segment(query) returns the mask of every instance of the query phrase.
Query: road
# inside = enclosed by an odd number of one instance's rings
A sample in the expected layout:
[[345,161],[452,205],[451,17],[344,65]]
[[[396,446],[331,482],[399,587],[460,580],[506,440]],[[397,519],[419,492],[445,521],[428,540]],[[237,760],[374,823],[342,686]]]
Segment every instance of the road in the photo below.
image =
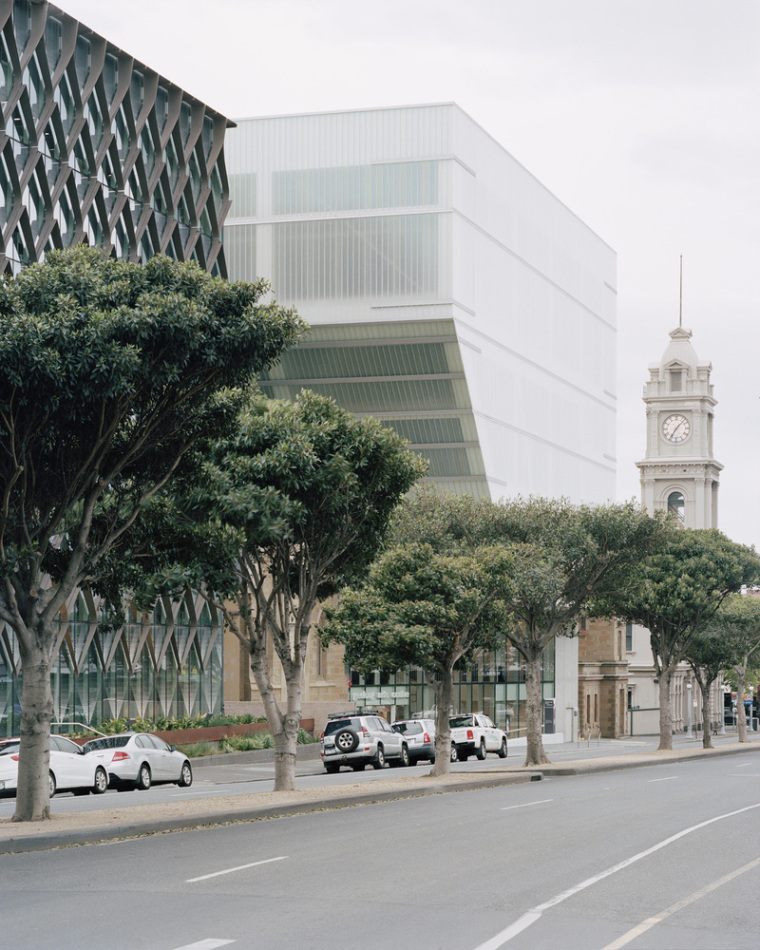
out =
[[[216,756],[213,766],[206,760],[193,760],[194,782],[192,788],[180,789],[173,785],[155,786],[146,792],[130,790],[121,794],[112,789],[103,796],[78,797],[66,792],[57,794],[51,803],[54,815],[99,810],[105,807],[130,807],[158,802],[221,797],[232,794],[251,794],[273,790],[274,765],[251,754]],[[396,773],[388,767],[380,772],[370,768],[358,773],[345,768],[336,775],[326,775],[317,748],[312,748],[310,756],[297,761],[296,788],[357,784],[385,778]],[[587,743],[568,743],[548,748],[550,759],[557,764],[580,758],[603,757],[633,751],[648,751],[657,747],[657,739],[648,738]],[[502,769],[506,762],[490,754],[484,763],[473,759],[465,763],[453,763],[452,772],[481,772],[490,768]],[[15,798],[0,798],[0,818],[11,817],[15,810]],[[510,749],[507,765],[519,765],[524,757],[524,749]],[[675,747],[696,748],[700,743],[677,737]],[[406,774],[429,772],[431,766],[421,762]],[[735,737],[727,736],[727,741],[733,741]]]
[[595,950],[742,950],[756,947],[760,921],[757,897],[760,875],[756,830],[760,816],[760,761],[753,754],[548,780],[542,782],[365,806],[98,845],[0,857],[3,906],[2,945],[20,950],[68,950],[104,946],[118,950],[211,950],[225,946],[235,950],[399,950]]

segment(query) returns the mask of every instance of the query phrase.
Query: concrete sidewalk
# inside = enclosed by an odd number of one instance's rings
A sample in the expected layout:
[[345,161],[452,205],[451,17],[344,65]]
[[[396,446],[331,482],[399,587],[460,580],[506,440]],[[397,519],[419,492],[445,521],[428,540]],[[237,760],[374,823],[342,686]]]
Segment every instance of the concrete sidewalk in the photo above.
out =
[[[390,801],[399,799],[502,786],[541,780],[545,776],[563,776],[681,762],[712,757],[760,752],[760,736],[753,735],[749,743],[739,744],[734,736],[718,737],[713,750],[703,750],[698,742],[674,736],[674,751],[657,752],[655,739],[605,740],[597,743],[551,747],[549,754],[559,759],[538,769],[526,769],[521,763],[522,757],[489,766],[469,768],[438,779],[420,768],[408,771],[389,770],[388,778],[327,787],[313,786],[282,793],[260,792],[123,807],[105,807],[101,810],[55,815],[48,822],[14,823],[9,819],[0,819],[0,854],[53,849],[147,835]],[[303,756],[313,775],[314,753],[310,750]]]

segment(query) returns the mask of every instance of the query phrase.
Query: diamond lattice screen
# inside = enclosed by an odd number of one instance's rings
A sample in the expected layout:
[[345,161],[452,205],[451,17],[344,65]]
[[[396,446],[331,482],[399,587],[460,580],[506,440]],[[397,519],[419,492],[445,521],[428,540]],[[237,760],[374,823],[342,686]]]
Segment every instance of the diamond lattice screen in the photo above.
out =
[[226,119],[52,5],[20,0],[0,0],[0,272],[17,272],[22,266],[39,260],[46,250],[84,243],[102,246],[118,257],[138,262],[161,252],[179,260],[196,260],[205,270],[227,277],[221,242],[222,226],[230,205],[223,150]]

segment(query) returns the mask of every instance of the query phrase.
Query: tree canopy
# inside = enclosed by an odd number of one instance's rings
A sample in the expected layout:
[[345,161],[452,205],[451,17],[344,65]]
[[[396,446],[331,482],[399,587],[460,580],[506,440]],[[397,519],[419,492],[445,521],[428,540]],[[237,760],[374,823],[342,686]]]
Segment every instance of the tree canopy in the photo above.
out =
[[438,552],[428,543],[412,543],[388,548],[373,565],[367,582],[359,588],[343,590],[338,608],[327,610],[329,620],[323,629],[323,641],[336,640],[346,646],[346,661],[355,669],[366,674],[375,668],[392,671],[408,666],[421,666],[436,697],[436,750],[435,775],[449,772],[450,722],[453,692],[453,671],[460,660],[471,657],[475,649],[495,649],[503,639],[503,631],[509,622],[509,603],[513,554],[509,548],[501,545],[478,546],[466,553],[450,554]]
[[697,636],[699,642],[696,652],[692,641],[688,649],[687,656],[691,663],[695,655],[699,659],[702,641],[721,644],[716,650],[722,662],[722,669],[727,671],[729,680],[736,684],[737,692],[737,722],[740,742],[747,742],[747,725],[743,701],[748,673],[759,665],[760,657],[760,598],[749,592],[731,594],[725,598],[718,609]]
[[632,567],[630,584],[607,592],[597,605],[599,611],[649,628],[660,690],[660,749],[672,749],[672,715],[670,701],[670,679],[677,665],[686,658],[692,639],[713,620],[726,597],[746,585],[755,583],[760,575],[760,559],[754,549],[735,543],[715,529],[685,529],[670,525],[665,546]]
[[21,753],[16,818],[28,819],[48,816],[47,749],[52,706],[48,673],[54,620],[76,586],[96,584],[120,546],[129,546],[129,535],[149,499],[169,483],[194,446],[229,429],[237,415],[243,387],[299,337],[305,327],[295,313],[261,301],[268,288],[265,282],[228,284],[205,273],[196,265],[157,257],[142,265],[113,260],[97,250],[84,247],[51,254],[0,285],[0,460],[0,617],[12,628],[18,640],[23,670]]
[[[249,651],[252,671],[264,705],[275,745],[275,790],[293,788],[297,733],[300,725],[303,670],[314,611],[319,602],[363,576],[383,540],[394,507],[426,469],[426,463],[394,432],[373,419],[358,419],[327,398],[304,390],[293,403],[250,400],[239,416],[236,431],[212,445],[202,465],[202,477],[179,488],[171,498],[158,500],[156,509],[165,528],[153,551],[166,565],[150,579],[155,588],[174,589],[206,572],[205,594],[216,601],[230,627]],[[287,694],[279,700],[273,686],[267,644],[271,643],[284,673]],[[192,543],[199,531],[207,542],[201,550]]]

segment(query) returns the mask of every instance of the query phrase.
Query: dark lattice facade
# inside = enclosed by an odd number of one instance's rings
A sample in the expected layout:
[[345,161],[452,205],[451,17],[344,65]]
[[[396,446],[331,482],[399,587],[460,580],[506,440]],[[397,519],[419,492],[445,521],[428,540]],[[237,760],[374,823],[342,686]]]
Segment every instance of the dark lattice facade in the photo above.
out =
[[160,252],[179,260],[194,260],[211,273],[227,277],[221,242],[223,223],[230,206],[223,148],[228,120],[51,4],[38,0],[0,0],[0,102],[3,118],[0,134],[0,272],[17,272],[22,266],[40,260],[46,250],[84,243],[101,246],[119,258],[144,261]]

